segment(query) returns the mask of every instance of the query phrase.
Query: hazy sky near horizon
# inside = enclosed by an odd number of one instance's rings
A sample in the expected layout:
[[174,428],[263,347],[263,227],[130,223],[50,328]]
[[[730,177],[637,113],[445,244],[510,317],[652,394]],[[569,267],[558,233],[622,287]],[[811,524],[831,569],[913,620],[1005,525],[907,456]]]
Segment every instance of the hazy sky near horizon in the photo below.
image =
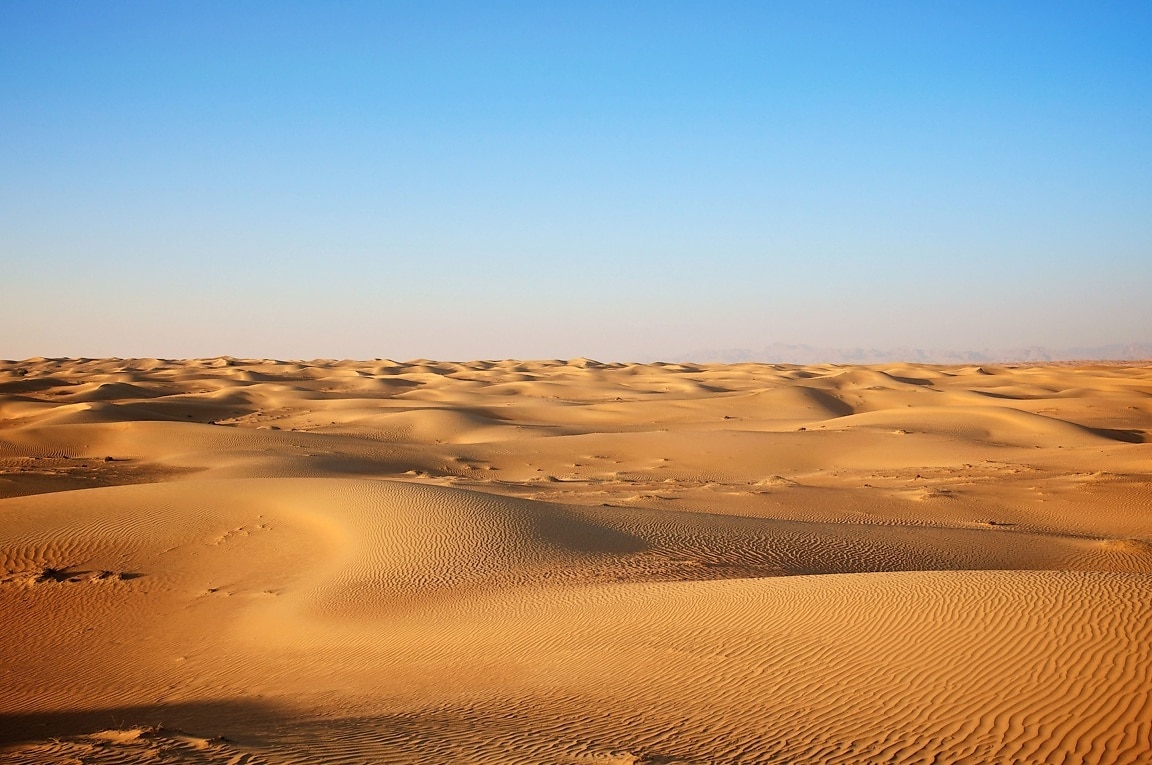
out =
[[7,0],[0,10],[0,359],[37,355],[520,358],[590,356],[607,360],[673,358],[695,349],[765,346],[777,342],[842,347],[1000,348],[1021,345],[1071,346],[1152,341],[1152,5],[1146,2],[308,2],[67,2]]

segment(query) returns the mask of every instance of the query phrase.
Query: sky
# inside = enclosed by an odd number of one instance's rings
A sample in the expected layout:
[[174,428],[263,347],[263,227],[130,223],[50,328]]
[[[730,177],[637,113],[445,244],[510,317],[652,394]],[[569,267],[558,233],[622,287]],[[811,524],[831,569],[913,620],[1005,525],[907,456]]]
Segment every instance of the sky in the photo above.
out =
[[450,359],[591,357],[608,361],[675,359],[700,349],[799,344],[833,347],[984,349],[1031,345],[1062,347],[1152,341],[1152,4],[1145,2],[602,2],[345,2],[0,1],[0,357],[101,356]]

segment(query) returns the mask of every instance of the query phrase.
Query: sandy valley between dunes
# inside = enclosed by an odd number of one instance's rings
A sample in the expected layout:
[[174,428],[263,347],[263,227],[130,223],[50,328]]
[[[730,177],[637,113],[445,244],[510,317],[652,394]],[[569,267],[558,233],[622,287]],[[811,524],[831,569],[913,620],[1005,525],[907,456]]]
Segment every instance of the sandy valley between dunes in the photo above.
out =
[[979,367],[606,364],[586,360],[527,362],[32,360],[0,363],[0,762],[9,763],[663,763],[1152,763],[1152,367],[1145,365]]

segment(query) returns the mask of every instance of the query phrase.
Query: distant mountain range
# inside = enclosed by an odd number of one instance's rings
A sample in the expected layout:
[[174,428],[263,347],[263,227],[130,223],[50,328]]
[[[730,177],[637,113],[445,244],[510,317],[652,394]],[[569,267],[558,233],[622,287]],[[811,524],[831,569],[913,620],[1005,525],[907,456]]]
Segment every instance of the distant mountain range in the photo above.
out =
[[676,361],[726,363],[752,362],[806,364],[823,363],[864,364],[903,362],[947,364],[1079,361],[1115,361],[1152,359],[1152,343],[1115,344],[1089,347],[1073,347],[1060,349],[1038,346],[975,351],[911,348],[878,349],[874,348],[837,348],[775,343],[756,350],[743,348],[705,349],[682,354]]

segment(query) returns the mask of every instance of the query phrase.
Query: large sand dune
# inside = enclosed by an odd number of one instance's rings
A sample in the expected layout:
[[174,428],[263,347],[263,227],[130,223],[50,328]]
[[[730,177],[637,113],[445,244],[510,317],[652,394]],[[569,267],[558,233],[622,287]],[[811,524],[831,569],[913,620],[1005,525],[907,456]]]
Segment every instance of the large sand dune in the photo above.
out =
[[0,366],[0,762],[23,763],[768,763],[1152,763],[1152,367],[1134,365],[995,367],[605,364],[585,359],[545,362],[323,362],[29,359]]

